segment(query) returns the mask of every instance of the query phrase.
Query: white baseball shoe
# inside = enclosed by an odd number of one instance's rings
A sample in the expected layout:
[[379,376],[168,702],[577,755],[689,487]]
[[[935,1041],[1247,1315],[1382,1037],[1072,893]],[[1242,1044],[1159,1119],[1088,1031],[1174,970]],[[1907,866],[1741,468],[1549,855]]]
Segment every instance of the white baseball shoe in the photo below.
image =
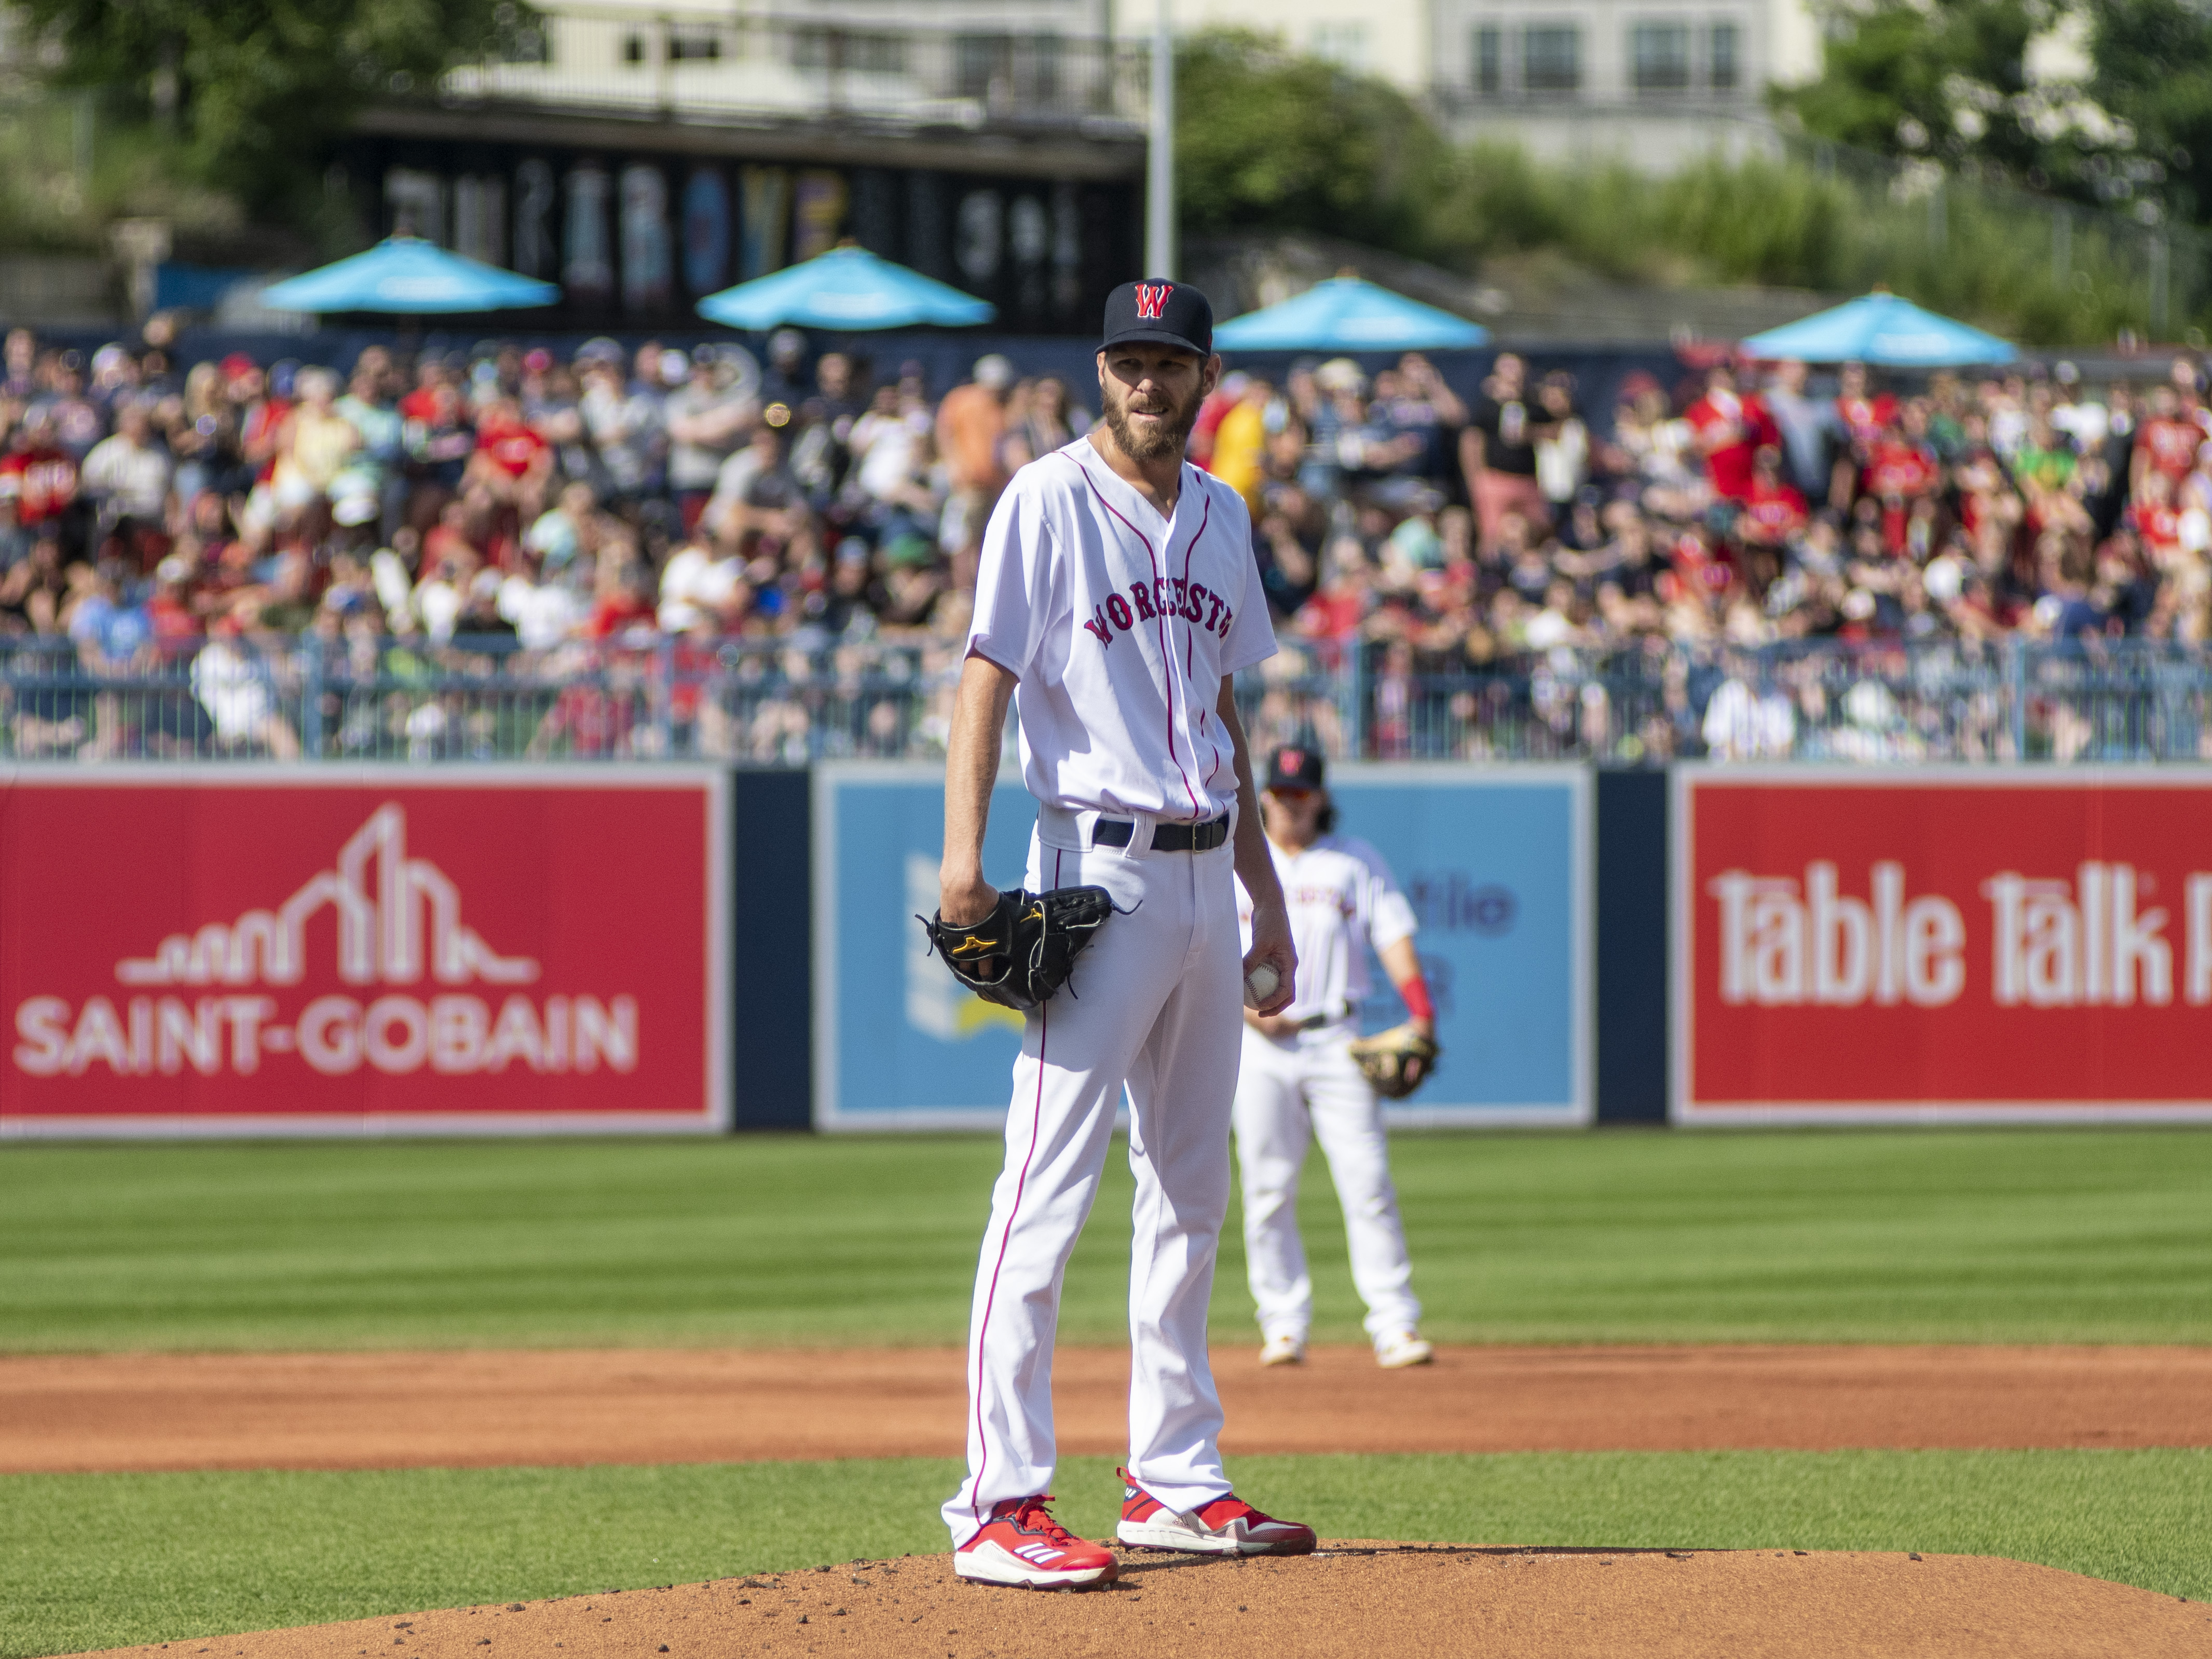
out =
[[1389,1333],[1376,1342],[1376,1354],[1378,1365],[1385,1369],[1401,1369],[1426,1364],[1433,1362],[1434,1346],[1412,1329]]
[[1259,1362],[1261,1366],[1274,1366],[1303,1364],[1306,1358],[1306,1343],[1302,1337],[1285,1334],[1270,1336],[1265,1341],[1260,1353]]
[[1122,1472],[1126,1497],[1115,1537],[1126,1547],[1231,1556],[1308,1554],[1314,1550],[1317,1540],[1312,1528],[1267,1516],[1232,1494],[1222,1497],[1192,1511],[1178,1511],[1164,1505]]

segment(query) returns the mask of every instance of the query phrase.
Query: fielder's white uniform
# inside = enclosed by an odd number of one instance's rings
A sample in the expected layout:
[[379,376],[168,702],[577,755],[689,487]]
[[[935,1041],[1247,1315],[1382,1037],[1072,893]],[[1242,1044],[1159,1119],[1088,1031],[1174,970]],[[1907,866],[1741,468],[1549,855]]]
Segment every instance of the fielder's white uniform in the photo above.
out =
[[[1025,785],[1041,804],[1024,884],[1033,890],[1103,884],[1120,908],[1076,963],[1069,987],[1028,1018],[974,1297],[969,1338],[969,1477],[943,1511],[957,1549],[983,1525],[995,1503],[1048,1492],[1056,1461],[1049,1376],[1062,1272],[1095,1196],[1124,1083],[1131,1108],[1129,1154],[1136,1183],[1130,1298],[1133,1352],[1128,1469],[1161,1503],[1191,1510],[1231,1492],[1216,1444],[1222,1416],[1206,1352],[1208,1301],[1230,1183],[1229,1118],[1238,1066],[1243,991],[1231,836],[1206,852],[1153,848],[1154,824],[1187,828],[1233,815],[1237,788],[1232,743],[1215,712],[1222,678],[1275,651],[1243,501],[1234,490],[1186,464],[1170,521],[1080,440],[1019,470],[992,514],[982,548],[969,649],[1015,674]],[[1104,844],[1127,823],[1127,845]]]
[[[1312,1318],[1312,1285],[1295,1214],[1300,1175],[1310,1135],[1320,1139],[1343,1208],[1354,1285],[1369,1310],[1364,1324],[1372,1339],[1417,1328],[1420,1309],[1410,1289],[1411,1270],[1387,1156],[1379,1101],[1347,1048],[1358,1034],[1358,1007],[1368,993],[1367,945],[1379,952],[1416,932],[1414,915],[1379,852],[1364,841],[1327,835],[1300,853],[1269,844],[1285,898],[1297,960],[1294,999],[1282,1016],[1321,1024],[1281,1038],[1269,1038],[1246,1024],[1234,1115],[1242,1180],[1249,1279],[1264,1336],[1306,1339]],[[1250,899],[1238,883],[1239,924],[1249,943]]]

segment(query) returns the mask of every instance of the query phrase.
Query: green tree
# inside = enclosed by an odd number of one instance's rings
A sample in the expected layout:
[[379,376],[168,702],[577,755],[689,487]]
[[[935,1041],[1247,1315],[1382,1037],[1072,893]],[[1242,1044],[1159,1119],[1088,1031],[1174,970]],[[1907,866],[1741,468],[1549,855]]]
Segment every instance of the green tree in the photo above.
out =
[[2135,128],[2140,180],[2124,169],[2110,179],[2110,194],[2132,194],[2138,185],[2155,184],[2145,162],[2165,168],[2167,201],[2176,216],[2196,224],[2212,220],[2212,15],[2186,0],[2087,0],[2094,73],[2087,91]]
[[[2173,151],[2198,149],[2182,132],[2212,127],[2212,24],[2185,0],[1829,0],[1823,72],[1814,82],[1774,94],[1777,107],[1794,112],[1809,134],[1888,155],[1917,157],[2092,204],[2138,211],[2141,217],[2212,200],[2203,188],[2169,192]],[[2075,19],[2086,23],[2094,71],[2085,85],[2032,81],[2027,68],[2031,41]]]
[[2025,64],[2029,42],[2054,21],[2049,0],[1877,0],[1864,7],[1835,0],[1824,11],[1829,27],[1820,78],[1777,93],[1776,104],[1796,113],[1808,131],[1818,136],[1879,152],[1919,155],[1954,161],[1972,159],[2023,174],[2042,163],[2042,144],[2015,113],[2030,88]]
[[1212,30],[1187,37],[1177,48],[1176,127],[1177,193],[1182,222],[1199,232],[1261,228],[1323,232],[1416,257],[1433,253],[1432,213],[1455,164],[1449,147],[1421,111],[1386,81],[1353,73],[1319,58],[1290,53],[1266,37],[1243,31]]
[[334,143],[365,100],[426,88],[450,64],[496,46],[503,33],[523,26],[525,13],[507,0],[0,0],[11,5],[27,34],[56,40],[64,50],[63,83],[119,89],[146,110],[174,121],[206,178],[264,211],[290,208],[319,175]]

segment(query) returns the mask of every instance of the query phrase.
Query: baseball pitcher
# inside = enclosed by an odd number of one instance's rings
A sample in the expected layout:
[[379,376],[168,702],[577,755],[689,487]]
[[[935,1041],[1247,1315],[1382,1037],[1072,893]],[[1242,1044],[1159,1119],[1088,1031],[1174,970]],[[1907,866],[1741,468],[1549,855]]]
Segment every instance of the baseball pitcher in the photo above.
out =
[[[1128,1458],[1117,1538],[1125,1545],[1234,1554],[1310,1552],[1312,1530],[1269,1518],[1234,1497],[1216,1444],[1223,1417],[1207,1357],[1207,1310],[1230,1182],[1229,1133],[1248,975],[1269,1012],[1285,1006],[1296,969],[1289,925],[1263,835],[1231,677],[1275,651],[1242,499],[1184,460],[1185,439],[1220,372],[1208,301],[1194,288],[1158,281],[1121,285],[1109,298],[1097,366],[1104,418],[1092,434],[1020,469],[989,518],[948,750],[945,849],[933,943],[963,981],[1025,1013],[1000,1176],[979,1262],[969,1330],[969,1476],[944,1509],[962,1578],[1048,1589],[1112,1580],[1113,1554],[1059,1528],[1045,1507],[1056,1464],[1050,1367],[1062,1274],[1095,1196],[1124,1087],[1136,1190],[1129,1309],[1132,1356]],[[1009,700],[1018,708],[1024,783],[1040,804],[1022,890],[1003,895],[984,880],[982,838]],[[1249,945],[1239,939],[1237,878],[1251,895]]]

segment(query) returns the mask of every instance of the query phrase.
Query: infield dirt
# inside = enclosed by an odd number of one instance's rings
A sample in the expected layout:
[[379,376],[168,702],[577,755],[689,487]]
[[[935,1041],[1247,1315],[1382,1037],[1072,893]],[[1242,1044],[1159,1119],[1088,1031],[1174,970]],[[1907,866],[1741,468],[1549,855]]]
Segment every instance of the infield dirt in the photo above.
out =
[[[964,1445],[964,1362],[957,1350],[801,1349],[436,1352],[313,1354],[26,1356],[0,1358],[0,1473],[633,1464],[961,1455]],[[1216,1350],[1230,1453],[2183,1447],[2212,1445],[2212,1347],[1452,1347],[1422,1370],[1379,1374],[1364,1348],[1317,1349],[1306,1366],[1261,1370],[1248,1347]],[[1054,1370],[1061,1450],[1070,1455],[1115,1454],[1126,1445],[1127,1351],[1063,1347]]]
[[1075,1659],[1152,1652],[1356,1659],[1374,1654],[1514,1655],[1533,1659],[1766,1659],[1878,1656],[1882,1659],[2160,1659],[2212,1649],[2212,1607],[2027,1564],[1986,1558],[1868,1553],[1576,1551],[1330,1543],[1311,1558],[1242,1561],[1122,1553],[1121,1581],[1086,1593],[1042,1594],[978,1587],[954,1579],[947,1556],[854,1562],[810,1571],[415,1614],[110,1650],[108,1654],[213,1659],[496,1659],[502,1653],[581,1659],[729,1659],[736,1655],[851,1655],[878,1659],[1006,1659],[1041,1653]]

